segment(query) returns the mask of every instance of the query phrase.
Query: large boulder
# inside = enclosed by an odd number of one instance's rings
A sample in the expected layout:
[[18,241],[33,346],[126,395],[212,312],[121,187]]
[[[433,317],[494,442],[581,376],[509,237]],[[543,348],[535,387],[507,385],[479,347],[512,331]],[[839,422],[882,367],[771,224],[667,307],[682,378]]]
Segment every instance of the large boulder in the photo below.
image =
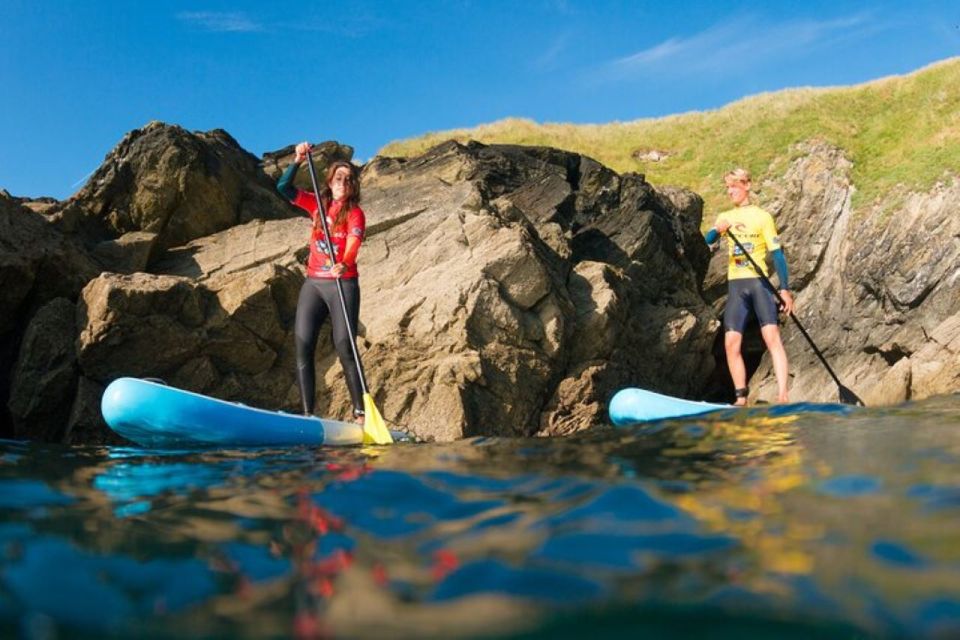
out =
[[246,151],[225,131],[189,132],[178,126],[152,122],[146,126],[128,133],[108,155],[100,167],[77,194],[50,213],[68,230],[78,226],[86,233],[88,243],[113,240],[132,232],[156,233],[156,253],[254,219],[276,219],[295,215],[276,192],[274,182],[263,173],[259,159]]
[[[606,401],[618,385],[640,381],[665,392],[693,393],[712,368],[712,359],[702,357],[715,325],[697,292],[696,272],[681,252],[684,224],[677,209],[638,175],[620,176],[579,155],[552,149],[450,142],[410,160],[378,158],[364,169],[365,207],[372,232],[361,258],[366,338],[371,356],[367,365],[375,389],[383,389],[384,413],[417,425],[422,434],[444,439],[479,434],[567,433],[603,420]],[[599,382],[587,389],[586,372]]]
[[[310,225],[303,218],[271,221],[257,220],[193,242],[168,252],[155,268],[161,273],[103,274],[84,289],[80,306],[78,355],[83,374],[92,383],[103,385],[120,376],[159,377],[174,385],[228,399],[234,399],[269,408],[293,409],[297,405],[292,329],[298,291],[304,277],[300,265]],[[93,430],[88,421],[78,418],[74,431]]]
[[95,381],[106,382],[118,375],[151,376],[177,369],[195,356],[202,342],[208,299],[190,279],[140,273],[129,275],[105,273],[89,283],[82,291],[78,314],[79,333],[77,352],[84,374]]

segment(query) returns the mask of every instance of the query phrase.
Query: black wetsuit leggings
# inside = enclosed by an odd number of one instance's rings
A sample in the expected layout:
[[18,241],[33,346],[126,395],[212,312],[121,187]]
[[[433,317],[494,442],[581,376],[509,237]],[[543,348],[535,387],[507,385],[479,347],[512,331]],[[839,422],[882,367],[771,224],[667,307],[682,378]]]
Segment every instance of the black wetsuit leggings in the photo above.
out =
[[341,278],[350,329],[348,333],[336,286],[336,280],[307,277],[301,289],[296,310],[295,333],[298,379],[304,413],[313,414],[315,402],[315,352],[320,328],[329,315],[332,327],[332,340],[342,366],[355,411],[363,411],[362,385],[350,342],[350,335],[356,336],[360,301],[360,293],[357,278]]

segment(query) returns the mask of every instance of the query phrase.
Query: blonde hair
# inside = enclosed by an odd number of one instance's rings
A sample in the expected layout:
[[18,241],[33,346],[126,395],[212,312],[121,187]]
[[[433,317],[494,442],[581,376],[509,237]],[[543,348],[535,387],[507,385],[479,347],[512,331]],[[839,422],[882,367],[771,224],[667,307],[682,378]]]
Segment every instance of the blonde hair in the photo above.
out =
[[736,182],[748,185],[751,183],[751,176],[748,170],[738,167],[725,174],[724,179],[724,183]]

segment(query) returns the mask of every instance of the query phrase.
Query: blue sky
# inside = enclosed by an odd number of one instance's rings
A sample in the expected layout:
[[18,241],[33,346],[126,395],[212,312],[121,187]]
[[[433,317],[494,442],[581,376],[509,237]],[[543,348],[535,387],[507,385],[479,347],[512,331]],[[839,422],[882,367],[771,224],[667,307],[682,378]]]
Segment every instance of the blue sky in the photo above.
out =
[[76,191],[125,133],[157,119],[193,130],[225,129],[256,155],[302,140],[334,139],[355,146],[357,159],[368,160],[386,142],[431,131],[476,125],[515,115],[543,122],[603,123],[715,108],[747,95],[789,87],[851,84],[909,71],[960,53],[960,2],[948,2],[710,2],[519,0],[513,2],[454,0],[272,2],[86,1],[3,0],[0,25],[0,185],[15,195],[65,197]]

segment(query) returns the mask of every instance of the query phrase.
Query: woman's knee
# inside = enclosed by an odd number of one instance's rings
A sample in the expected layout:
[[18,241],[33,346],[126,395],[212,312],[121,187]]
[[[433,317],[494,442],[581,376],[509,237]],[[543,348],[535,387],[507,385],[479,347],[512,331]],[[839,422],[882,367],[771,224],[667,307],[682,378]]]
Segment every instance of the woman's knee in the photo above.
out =
[[342,361],[353,361],[353,354],[350,339],[345,336],[334,339],[334,347],[339,356]]

